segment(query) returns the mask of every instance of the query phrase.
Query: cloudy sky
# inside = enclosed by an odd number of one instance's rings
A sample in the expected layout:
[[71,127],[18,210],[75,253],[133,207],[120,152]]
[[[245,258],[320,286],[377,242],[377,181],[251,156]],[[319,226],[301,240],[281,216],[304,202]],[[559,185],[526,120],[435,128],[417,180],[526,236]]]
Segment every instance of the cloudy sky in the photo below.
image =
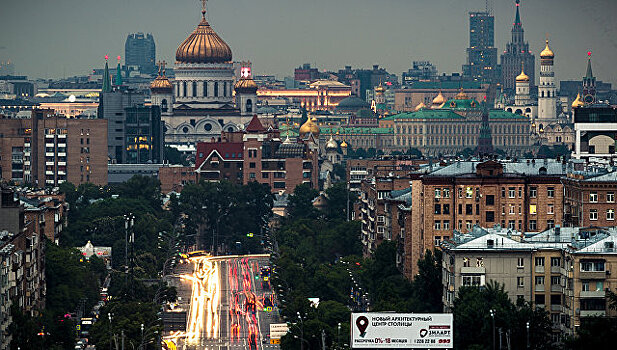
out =
[[[397,74],[409,69],[412,60],[431,60],[441,72],[458,72],[465,61],[465,49],[468,45],[468,12],[485,8],[485,0],[209,0],[208,5],[208,18],[213,27],[232,48],[235,60],[252,60],[255,74],[292,75],[294,68],[306,62],[323,69],[337,70],[343,66],[366,67],[378,64]],[[157,58],[173,62],[176,48],[199,23],[201,1],[192,0],[0,0],[0,62],[9,59],[15,62],[17,72],[35,78],[52,78],[87,74],[91,68],[102,66],[104,54],[124,56],[124,44],[127,34],[133,32],[149,32],[154,35],[157,47]],[[521,0],[521,14],[526,38],[537,57],[543,48],[546,32],[550,35],[552,48],[556,54],[557,80],[580,79],[585,71],[587,50],[593,51],[594,72],[599,80],[617,83],[615,60],[617,56],[617,0]],[[496,21],[496,45],[501,53],[509,39],[514,13],[514,0],[492,0]]]

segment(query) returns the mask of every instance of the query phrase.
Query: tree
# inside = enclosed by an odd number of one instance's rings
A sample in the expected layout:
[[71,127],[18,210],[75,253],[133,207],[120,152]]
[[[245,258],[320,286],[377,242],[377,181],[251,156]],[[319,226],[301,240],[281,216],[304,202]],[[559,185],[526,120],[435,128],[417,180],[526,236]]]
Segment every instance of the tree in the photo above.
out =
[[139,199],[143,200],[150,205],[152,209],[157,212],[161,210],[161,194],[160,181],[154,177],[138,175],[135,175],[128,180],[120,185],[118,190],[121,197],[128,198]]
[[419,309],[415,312],[441,312],[443,304],[442,300],[443,288],[441,279],[442,277],[441,258],[442,254],[440,250],[435,250],[434,253],[427,249],[422,259],[418,260],[419,273],[414,278],[413,282],[414,296],[418,303]]
[[404,153],[407,155],[409,155],[415,158],[422,158],[423,155],[421,151],[416,148],[411,147]]
[[[347,220],[348,216],[348,201],[353,200],[354,197],[348,191],[346,182],[340,182],[331,187],[326,190],[327,204],[326,211],[326,215],[329,219],[334,220],[336,219],[341,220]],[[353,205],[353,202],[349,202],[349,206]]]
[[188,166],[189,164],[188,160],[187,159],[177,148],[168,146],[164,146],[164,157],[166,161],[170,164],[179,164],[184,166]]
[[304,218],[316,218],[318,213],[312,202],[318,195],[318,191],[311,188],[309,184],[304,183],[297,186],[294,190],[293,194],[289,196],[288,211],[289,217],[293,219]]

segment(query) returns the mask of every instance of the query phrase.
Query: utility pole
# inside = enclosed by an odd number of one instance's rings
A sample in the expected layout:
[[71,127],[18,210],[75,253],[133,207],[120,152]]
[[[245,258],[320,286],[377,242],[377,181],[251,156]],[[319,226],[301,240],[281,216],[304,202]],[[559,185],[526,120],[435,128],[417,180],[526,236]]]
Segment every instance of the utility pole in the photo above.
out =
[[125,350],[125,337],[124,330],[121,330],[121,349],[124,350]]

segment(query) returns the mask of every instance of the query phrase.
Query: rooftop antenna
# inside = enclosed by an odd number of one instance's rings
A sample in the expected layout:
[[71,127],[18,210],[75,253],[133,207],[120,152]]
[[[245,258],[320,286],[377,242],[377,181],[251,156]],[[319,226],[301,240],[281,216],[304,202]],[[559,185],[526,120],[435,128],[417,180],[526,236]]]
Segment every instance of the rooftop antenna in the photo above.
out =
[[205,18],[206,10],[206,6],[207,0],[201,0],[202,4],[202,18],[206,19]]

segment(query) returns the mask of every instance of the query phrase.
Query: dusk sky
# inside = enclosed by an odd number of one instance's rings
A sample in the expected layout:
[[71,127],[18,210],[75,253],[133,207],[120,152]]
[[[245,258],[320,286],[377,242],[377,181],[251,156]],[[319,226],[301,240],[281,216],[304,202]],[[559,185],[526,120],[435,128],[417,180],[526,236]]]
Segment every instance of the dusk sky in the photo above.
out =
[[[208,18],[214,29],[232,48],[234,60],[252,60],[254,74],[275,74],[281,78],[293,75],[293,69],[305,62],[314,64],[320,69],[338,70],[346,65],[369,67],[377,63],[398,76],[409,68],[412,60],[430,60],[441,73],[459,72],[466,59],[465,50],[469,43],[468,11],[484,10],[485,0],[210,0],[208,4]],[[127,34],[133,32],[153,33],[157,48],[157,59],[174,62],[176,48],[199,23],[201,2],[196,0],[13,0],[1,0],[0,25],[0,61],[13,60],[17,73],[27,75],[31,78],[54,78],[88,74],[92,68],[104,66],[104,54],[124,56],[124,45]],[[539,66],[539,53],[544,47],[545,34],[549,32],[552,48],[556,55],[555,66],[557,80],[580,79],[585,73],[587,50],[593,51],[594,73],[599,80],[617,83],[615,60],[617,56],[617,0],[521,0],[521,15],[525,34]],[[496,45],[500,54],[509,40],[515,11],[513,0],[494,0]]]

